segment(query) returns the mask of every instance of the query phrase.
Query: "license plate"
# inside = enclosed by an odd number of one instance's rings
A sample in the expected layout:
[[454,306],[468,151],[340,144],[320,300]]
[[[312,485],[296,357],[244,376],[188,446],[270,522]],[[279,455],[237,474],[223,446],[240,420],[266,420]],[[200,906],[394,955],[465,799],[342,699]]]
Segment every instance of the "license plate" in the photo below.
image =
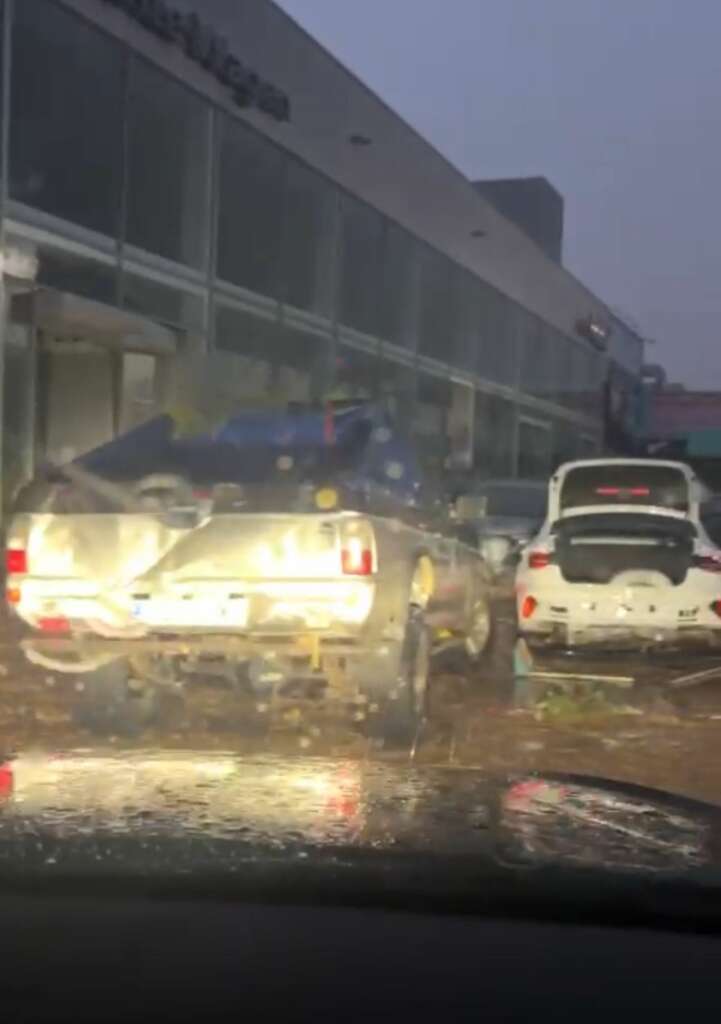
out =
[[242,627],[246,625],[248,614],[248,603],[246,599],[235,599],[227,601],[158,599],[136,602],[133,608],[133,615],[138,620],[151,625],[184,626],[188,627],[225,626]]
[[43,613],[48,614],[61,614],[69,619],[90,619],[98,617],[100,609],[97,600],[84,598],[64,598],[56,601],[43,603]]

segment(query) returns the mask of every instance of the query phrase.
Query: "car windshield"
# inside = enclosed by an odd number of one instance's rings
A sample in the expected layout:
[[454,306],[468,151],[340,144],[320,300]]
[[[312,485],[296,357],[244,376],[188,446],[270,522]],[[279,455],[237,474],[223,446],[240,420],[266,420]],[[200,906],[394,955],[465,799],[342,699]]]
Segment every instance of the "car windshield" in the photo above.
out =
[[[718,850],[684,801],[721,808],[721,357],[718,344],[718,74],[721,4],[642,0],[626,5],[589,0],[244,0],[0,0],[0,496],[5,563],[0,624],[0,873],[17,861],[32,873],[85,875],[75,853],[109,874],[111,859],[189,882],[201,873],[290,863],[284,892],[311,878],[310,901],[323,901],[326,882],[354,877],[350,853],[401,864],[408,886],[431,864],[440,890],[454,882],[450,859],[593,864],[605,872],[717,869]],[[273,898],[274,886],[259,874],[258,898]],[[179,853],[155,857],[158,836]],[[376,892],[399,896],[390,877]]]

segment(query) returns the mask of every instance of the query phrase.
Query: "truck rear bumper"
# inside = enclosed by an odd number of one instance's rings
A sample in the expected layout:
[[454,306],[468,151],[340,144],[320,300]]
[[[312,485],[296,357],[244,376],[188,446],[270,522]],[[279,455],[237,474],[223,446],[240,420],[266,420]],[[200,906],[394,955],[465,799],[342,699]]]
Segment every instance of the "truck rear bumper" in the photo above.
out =
[[250,636],[194,633],[180,636],[151,636],[135,639],[107,639],[99,636],[67,637],[28,637],[21,643],[22,651],[31,663],[59,673],[76,674],[91,671],[120,659],[141,658],[145,656],[167,658],[217,657],[240,662],[255,658],[281,662],[298,661],[307,663],[312,669],[320,669],[325,658],[362,658],[379,646],[369,640],[333,638],[315,634]]
[[158,633],[176,633],[186,635],[215,633],[240,634],[247,637],[291,634],[300,631],[350,637],[360,630],[369,618],[375,600],[376,586],[372,579],[245,581],[188,581],[160,589],[146,589],[138,585],[133,592],[79,593],[55,580],[25,579],[20,586],[20,599],[15,606],[16,613],[33,629],[47,630],[48,625],[64,624],[66,631],[87,632],[114,638],[138,638]]

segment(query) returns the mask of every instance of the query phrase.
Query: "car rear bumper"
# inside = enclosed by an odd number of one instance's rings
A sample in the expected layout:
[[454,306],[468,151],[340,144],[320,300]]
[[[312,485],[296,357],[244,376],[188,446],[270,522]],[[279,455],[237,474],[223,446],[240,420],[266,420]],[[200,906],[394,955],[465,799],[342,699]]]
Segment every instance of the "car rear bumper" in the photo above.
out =
[[721,647],[721,626],[666,627],[649,628],[642,626],[619,627],[612,624],[602,624],[584,625],[546,621],[539,621],[532,624],[525,623],[521,625],[521,633],[529,639],[550,647],[626,648],[637,651],[639,646],[700,647]]
[[721,597],[721,582],[712,574],[689,573],[688,582],[677,586],[639,587],[571,584],[554,578],[547,583],[542,580],[516,590],[520,630],[529,636],[559,638],[569,645],[620,643],[696,644],[721,641],[721,619],[713,607]]

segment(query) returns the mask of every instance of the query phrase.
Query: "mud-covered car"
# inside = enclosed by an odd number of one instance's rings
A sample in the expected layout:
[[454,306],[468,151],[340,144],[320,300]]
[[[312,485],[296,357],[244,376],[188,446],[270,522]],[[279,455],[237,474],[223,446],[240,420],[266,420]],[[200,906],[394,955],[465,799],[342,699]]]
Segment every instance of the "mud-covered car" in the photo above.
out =
[[52,667],[71,668],[81,662],[90,671],[112,654],[191,656],[195,644],[216,657],[249,664],[260,685],[308,675],[359,697],[382,735],[409,733],[422,720],[432,650],[455,645],[472,660],[481,659],[492,635],[488,574],[481,556],[452,533],[446,505],[427,499],[413,449],[379,409],[365,405],[315,411],[245,412],[205,436],[175,437],[173,419],[165,416],[67,466],[47,472],[20,493],[7,541],[7,597],[15,613],[36,632],[73,639],[69,664],[64,664],[56,642],[51,656],[37,642],[34,655]]
[[628,459],[607,459],[569,463],[560,467],[550,481],[547,518],[541,530],[523,553],[515,581],[519,629],[531,643],[570,645],[621,643],[674,644],[684,642],[721,645],[721,553],[706,533],[699,514],[706,490],[687,465],[668,461]]

